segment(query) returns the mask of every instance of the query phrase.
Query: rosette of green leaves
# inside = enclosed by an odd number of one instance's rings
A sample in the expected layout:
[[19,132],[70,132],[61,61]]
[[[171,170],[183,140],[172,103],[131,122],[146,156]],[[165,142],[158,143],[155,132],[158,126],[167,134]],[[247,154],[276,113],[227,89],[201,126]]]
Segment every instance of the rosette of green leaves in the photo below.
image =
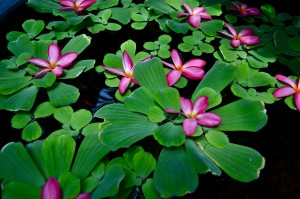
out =
[[[22,25],[26,33],[13,31],[7,34],[7,39],[9,40],[8,49],[13,55],[11,58],[0,61],[1,72],[0,73],[0,98],[1,104],[0,108],[12,111],[29,111],[33,106],[36,100],[45,101],[49,101],[37,97],[40,90],[45,88],[50,102],[54,106],[59,106],[68,105],[77,101],[79,94],[79,90],[74,86],[59,81],[59,79],[72,79],[77,77],[82,73],[87,71],[94,67],[95,60],[76,60],[70,68],[64,70],[64,72],[60,77],[56,78],[54,74],[50,73],[45,74],[43,77],[34,79],[31,78],[41,69],[25,60],[32,57],[48,60],[47,56],[48,46],[52,43],[58,41],[49,39],[47,38],[52,34],[40,34],[44,28],[44,24],[43,21],[27,20]],[[61,50],[62,54],[69,52],[75,52],[79,54],[83,52],[85,48],[89,46],[91,38],[84,34],[82,34],[70,39]]]
[[0,179],[3,180],[2,187],[2,199],[9,198],[15,199],[20,198],[20,193],[22,193],[22,198],[26,199],[39,198],[43,186],[49,177],[55,177],[60,184],[63,198],[73,198],[82,193],[90,193],[92,199],[100,198],[104,198],[115,195],[118,191],[121,181],[125,178],[125,173],[119,164],[113,164],[106,166],[105,161],[101,161],[110,151],[97,140],[97,133],[87,135],[79,146],[76,146],[75,140],[69,135],[49,137],[42,141],[35,141],[25,147],[24,144],[11,142],[4,146],[0,153],[0,160],[6,164],[0,164]]
[[170,45],[168,44],[172,41],[172,37],[170,35],[164,34],[165,35],[160,35],[157,40],[158,41],[150,42],[145,42],[143,46],[146,50],[150,51],[150,55],[153,56],[157,56],[164,59],[169,58],[171,54],[170,49]]
[[[192,98],[193,102],[201,96],[208,96],[209,100],[209,111],[216,113],[222,118],[222,122],[219,126],[211,128],[198,127],[196,133],[190,137],[186,137],[181,126],[183,119],[180,115],[169,114],[163,110],[170,109],[180,111],[180,94],[176,89],[167,86],[164,70],[161,62],[159,58],[155,58],[146,62],[140,62],[135,66],[134,75],[141,87],[137,89],[129,96],[124,98],[124,104],[113,104],[107,105],[100,109],[95,113],[95,117],[103,118],[107,124],[100,133],[100,141],[109,148],[114,151],[121,148],[127,148],[151,135],[162,146],[154,172],[153,181],[154,186],[162,197],[182,196],[188,193],[195,191],[198,185],[198,174],[210,172],[216,175],[221,175],[222,170],[235,179],[246,182],[256,179],[264,165],[264,158],[255,150],[247,147],[231,143],[223,131],[257,131],[265,125],[267,120],[263,105],[260,101],[254,100],[242,99],[230,102],[226,105],[220,106],[222,99],[220,92],[232,82],[234,78],[235,68],[223,62],[219,62],[215,64],[213,72],[217,74],[206,76],[201,82],[193,94]],[[223,74],[225,78],[218,78]]]

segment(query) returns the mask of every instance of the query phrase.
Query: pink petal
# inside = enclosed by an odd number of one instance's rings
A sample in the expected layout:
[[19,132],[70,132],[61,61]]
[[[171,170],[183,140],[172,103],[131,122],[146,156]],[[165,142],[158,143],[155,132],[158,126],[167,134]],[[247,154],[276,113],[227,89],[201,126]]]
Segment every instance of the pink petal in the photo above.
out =
[[188,136],[192,135],[196,130],[198,125],[196,119],[186,119],[188,118],[184,119],[182,126],[185,134]]
[[201,20],[201,17],[198,15],[193,15],[189,17],[188,20],[190,24],[191,25],[195,28],[199,28]]
[[241,3],[240,5],[240,9],[243,10],[247,9],[248,7],[248,5],[244,3]]
[[260,44],[260,40],[259,37],[255,36],[245,36],[240,39],[241,43],[242,43],[249,46]]
[[105,66],[102,66],[102,67],[110,72],[111,72],[118,75],[125,76],[126,76],[125,72],[124,72],[119,69],[114,68]]
[[189,13],[190,14],[192,14],[192,10],[193,11],[191,7],[186,4],[187,3],[182,2],[182,4]]
[[174,65],[164,61],[162,61],[163,64],[171,68],[175,69],[175,66]]
[[124,51],[122,55],[122,61],[123,67],[125,71],[125,72],[130,71],[132,70],[133,66],[134,66],[131,58],[127,52],[128,51]]
[[212,19],[212,18],[208,13],[204,12],[203,12],[199,14],[200,17],[206,19]]
[[90,199],[90,193],[83,193],[79,195],[74,199]]
[[182,17],[186,17],[191,15],[187,13],[179,13],[177,16],[178,18]]
[[48,48],[48,58],[50,63],[57,62],[60,56],[61,56],[61,52],[59,47],[57,46],[59,45],[52,43],[54,44],[51,44]]
[[292,95],[296,93],[296,92],[292,87],[288,86],[284,86],[282,87],[277,89],[273,92],[273,96],[276,98],[286,97]]
[[294,96],[294,101],[299,112],[300,110],[300,93],[296,93]]
[[237,47],[241,44],[241,41],[240,40],[232,39],[230,42],[231,46],[236,48]]
[[46,69],[43,69],[36,74],[33,78],[33,79],[36,78],[43,76],[44,74],[52,70],[48,68],[44,68]]
[[198,67],[189,67],[185,69],[182,73],[182,75],[190,79],[194,80],[198,80],[203,79],[203,78],[205,75],[205,74],[204,70]]
[[180,97],[180,105],[181,109],[185,114],[186,115],[191,113],[193,108],[192,101],[189,99],[182,97]]
[[262,14],[261,13],[259,9],[255,8],[248,8],[247,10],[249,14],[250,15],[254,16],[258,16]]
[[205,66],[206,65],[206,61],[199,59],[192,59],[190,60],[183,65],[182,68],[195,67],[201,68]]
[[234,36],[231,34],[226,32],[220,31],[218,33],[223,35],[229,38],[234,39]]
[[253,35],[253,29],[249,28],[244,28],[246,29],[242,29],[239,33],[238,36],[241,37],[245,36],[249,36]]
[[72,7],[62,7],[58,9],[61,10],[68,10],[66,11],[74,10],[74,8]]
[[240,6],[234,2],[230,2],[238,9],[240,9]]
[[197,115],[197,120],[198,124],[203,125],[201,126],[206,126],[210,127],[219,125],[222,121],[222,120],[217,114],[213,113],[209,112],[211,113],[204,113],[198,116]]
[[201,96],[203,97],[199,97],[196,101],[193,107],[193,110],[192,111],[197,113],[197,115],[201,113],[204,113],[206,110],[209,104],[208,101],[208,97],[206,96]]
[[132,77],[131,80],[134,84],[139,85],[139,84],[136,79]]
[[166,77],[168,86],[172,86],[173,85],[180,79],[182,72],[180,71],[174,70],[170,70],[172,71],[169,71]]
[[67,6],[72,7],[76,4],[71,0],[61,0],[58,2],[64,6]]
[[206,11],[206,7],[197,7],[193,9],[193,15],[198,14],[200,14]]
[[41,199],[60,199],[61,197],[61,191],[60,186],[58,182],[54,177],[50,177],[47,181],[43,188],[42,189],[41,195]]
[[71,53],[67,53],[61,56],[57,62],[57,65],[59,65],[64,68],[70,66],[75,59],[77,58],[78,54],[74,52],[69,52]]
[[[288,84],[295,89],[297,88],[296,82],[292,79],[282,75],[278,74],[274,76],[276,77],[275,78],[280,81]],[[300,83],[300,82],[298,82],[298,86]]]
[[124,93],[129,85],[131,81],[131,78],[123,77],[122,77],[119,84],[119,91],[121,94],[125,94]]
[[238,32],[231,26],[227,23],[225,23],[225,24],[230,32],[231,32],[232,35],[235,39],[238,35]]
[[79,5],[83,5],[81,4],[87,0],[75,0],[75,3]]
[[169,109],[165,109],[165,112],[172,113],[178,113],[179,115],[180,112],[175,110]]
[[182,62],[179,54],[177,50],[175,49],[174,48],[171,52],[171,57],[174,64],[176,68],[179,67],[183,66],[182,65]]
[[85,0],[81,5],[82,7],[86,9],[87,8],[88,8],[97,1],[93,0]]
[[52,69],[52,73],[55,74],[56,77],[60,76],[62,74],[63,70],[64,69],[60,66],[56,66],[56,68],[54,69]]
[[47,61],[42,59],[36,58],[31,58],[26,60],[29,62],[35,64],[39,66],[46,67],[48,68],[50,65],[51,64]]

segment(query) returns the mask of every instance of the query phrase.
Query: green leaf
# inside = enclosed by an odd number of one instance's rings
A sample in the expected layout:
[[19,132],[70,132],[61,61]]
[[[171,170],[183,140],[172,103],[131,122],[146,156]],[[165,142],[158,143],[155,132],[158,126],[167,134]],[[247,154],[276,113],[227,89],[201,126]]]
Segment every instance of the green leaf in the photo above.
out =
[[23,28],[30,36],[32,38],[36,37],[44,28],[45,26],[44,21],[40,20],[28,19],[30,20],[26,20],[22,25]]
[[300,46],[299,48],[300,44],[300,38],[298,37],[291,37],[293,38],[289,38],[288,41],[289,44],[291,48],[292,49],[298,52],[300,51]]
[[163,67],[160,59],[158,58],[154,58],[150,60],[145,62],[138,62],[135,66],[133,73],[134,76],[141,86],[145,86],[149,91],[154,93],[160,89],[167,87],[167,83]]
[[32,107],[34,103],[39,89],[38,88],[34,86],[30,86],[30,87],[23,89],[11,95],[7,96],[5,96],[3,102],[2,106],[6,109],[12,111],[25,110],[30,110]]
[[105,176],[104,177],[94,191],[92,191],[91,195],[91,199],[102,198],[104,198],[115,195],[118,192],[121,180],[125,177],[125,174],[121,167],[122,166],[114,165],[110,167],[109,168],[106,172]]
[[63,198],[75,198],[80,192],[80,179],[75,175],[73,173],[67,172],[68,173],[64,173],[58,178],[59,184],[60,186],[63,191]]
[[222,148],[226,146],[229,142],[229,140],[227,136],[227,135],[220,131],[212,130],[214,129],[209,129],[207,133],[205,135],[206,138],[209,144],[210,144],[214,147],[218,148]]
[[275,18],[276,16],[276,12],[275,8],[271,5],[267,4],[265,4],[261,6],[261,11],[271,19]]
[[202,30],[204,34],[206,34],[208,36],[215,36],[219,30],[220,31],[221,31],[224,23],[222,20],[210,20],[202,22],[201,22],[200,26],[200,30]]
[[192,97],[194,100],[194,96],[199,90],[200,89],[204,87],[209,87],[213,89],[217,92],[221,92],[227,85],[231,83],[231,82],[234,78],[236,67],[233,66],[227,63],[219,61],[216,61],[216,62],[213,66],[201,81],[195,90]]
[[48,94],[51,104],[55,106],[63,106],[71,104],[77,101],[78,98],[80,94],[79,95],[79,91],[76,87],[63,83],[59,82],[61,83],[55,83],[52,87],[48,89]]
[[56,76],[51,72],[47,72],[42,78],[35,79],[34,78],[32,82],[33,84],[34,85],[39,88],[39,87],[44,88],[48,88],[52,86],[56,80]]
[[202,174],[206,173],[209,171],[213,174],[219,176],[220,176],[222,172],[220,168],[216,165],[216,163],[209,158],[198,145],[195,141],[190,139],[186,139],[185,142],[185,148],[189,159],[194,166],[195,170],[196,168],[197,173]]
[[162,197],[167,198],[184,196],[185,194],[194,192],[198,185],[198,177],[196,172],[193,166],[189,162],[187,155],[183,147],[169,147],[171,148],[164,147],[160,153],[157,162],[156,168],[154,172],[154,184],[156,188]]
[[157,102],[164,110],[167,109],[175,110],[179,112],[180,110],[180,95],[177,89],[171,87],[168,87],[161,89],[155,93],[155,99]]
[[[22,199],[26,199],[39,198],[41,194],[41,188],[39,187],[24,183],[18,182],[13,181],[3,185],[2,190],[2,195],[1,195],[3,199],[8,198],[12,199],[16,199],[20,198],[20,194],[22,197]],[[19,191],[16,191],[17,190]]]
[[157,123],[161,122],[166,119],[165,113],[161,108],[157,106],[154,106],[150,108],[148,114],[149,121],[154,122],[152,123]]
[[168,27],[174,31],[175,32],[179,34],[186,34],[188,32],[189,28],[189,24],[187,23],[181,23],[177,21],[170,19],[166,21]]
[[204,152],[225,171],[228,175],[237,180],[244,182],[249,182],[254,180],[258,178],[260,170],[264,167],[265,160],[258,152],[251,148],[230,143],[222,148],[216,148],[208,144],[204,147]]
[[123,24],[124,24],[124,25],[129,23],[131,19],[131,13],[129,9],[128,8],[114,7],[115,8],[111,8],[112,14],[111,18],[118,21]]
[[153,96],[151,92],[146,88],[144,87],[139,87],[129,96],[125,97],[124,102],[124,103],[128,109],[129,110],[135,112],[143,113],[144,114],[148,114],[150,108],[155,105],[155,101]]
[[13,93],[23,88],[28,86],[30,83],[30,81],[31,77],[26,77],[28,76],[22,77],[17,76],[11,77],[3,77],[1,73],[0,72],[1,77],[0,78],[0,94],[3,95],[8,95]]
[[222,119],[222,123],[218,126],[214,128],[215,130],[226,131],[248,131],[255,132],[262,128],[266,123],[268,118],[262,102],[256,100],[240,99],[214,110],[213,112],[219,115]]
[[108,148],[103,145],[98,138],[98,133],[94,133],[86,136],[85,137],[82,142],[79,148],[72,167],[71,171],[77,175],[80,179],[83,179],[87,177],[95,166],[104,156],[110,152]]
[[23,128],[30,122],[32,118],[30,113],[26,112],[20,112],[16,113],[13,117],[11,121],[11,126],[14,128],[19,129]]
[[66,107],[61,107],[56,109],[54,113],[54,118],[60,122],[61,123],[65,125],[71,125],[71,119],[74,112],[71,106],[64,106]]
[[60,76],[60,79],[69,79],[78,77],[82,72],[85,72],[93,68],[94,68],[95,60],[82,60],[76,63],[70,68],[67,69],[69,70],[64,70],[64,72],[63,76]]
[[28,0],[27,5],[32,8],[38,12],[45,13],[52,13],[53,10],[57,10],[62,6],[56,2],[51,1],[47,0]]
[[153,133],[154,139],[158,141],[158,143],[162,145],[167,147],[176,146],[180,146],[184,143],[185,139],[185,135],[183,131],[182,126],[173,124],[172,122],[169,122],[162,125],[155,129]]
[[195,102],[199,97],[203,96],[207,96],[209,101],[209,105],[208,105],[207,109],[209,109],[218,105],[222,102],[222,97],[220,93],[210,88],[206,87],[199,89],[197,93],[194,93],[193,98],[192,96],[192,101]]
[[35,119],[36,118],[41,118],[46,117],[53,114],[55,112],[56,108],[57,107],[55,107],[49,102],[44,102],[37,106],[38,107],[34,110],[33,114]]
[[17,58],[19,56],[23,53],[28,53],[33,54],[33,45],[31,43],[30,39],[28,35],[23,35],[19,37],[18,38],[18,39],[14,41],[9,42],[7,46],[8,50],[12,52]]
[[228,47],[221,46],[220,48],[220,52],[222,53],[224,60],[228,62],[232,62],[238,59],[238,55],[237,55],[236,51],[234,51],[230,49],[226,48]]
[[162,199],[162,198],[159,193],[156,189],[154,185],[154,180],[152,178],[148,178],[145,183],[142,184],[142,190],[145,197],[145,199]]
[[133,162],[133,166],[134,170],[138,176],[144,179],[146,179],[152,172],[155,168],[156,164],[156,161],[152,154],[144,151],[140,151],[134,155]]
[[84,51],[84,49],[90,45],[91,39],[90,37],[84,34],[77,36],[71,39],[65,46],[62,50],[61,53],[64,54],[70,52],[75,52],[79,54],[83,51]]
[[146,7],[149,7],[147,8],[152,9],[159,14],[168,14],[174,11],[175,11],[172,7],[167,4],[165,0],[147,0],[145,3]]
[[78,130],[82,128],[88,124],[92,121],[92,115],[90,111],[83,109],[81,109],[77,111],[72,115],[71,121],[71,125],[74,129],[78,129]]
[[45,184],[45,179],[28,153],[22,143],[18,142],[12,142],[5,145],[2,149],[0,153],[0,162],[4,163],[6,164],[0,164],[0,178],[3,179],[25,183],[34,186],[41,187]]
[[105,27],[107,30],[116,31],[120,30],[122,27],[122,26],[116,23],[108,23]]
[[75,151],[76,144],[74,139],[70,136],[66,135],[64,136],[51,136],[44,140],[43,145],[43,151],[44,155],[45,165],[47,172],[47,179],[51,176],[57,178],[62,174],[69,171],[72,163],[73,158]]

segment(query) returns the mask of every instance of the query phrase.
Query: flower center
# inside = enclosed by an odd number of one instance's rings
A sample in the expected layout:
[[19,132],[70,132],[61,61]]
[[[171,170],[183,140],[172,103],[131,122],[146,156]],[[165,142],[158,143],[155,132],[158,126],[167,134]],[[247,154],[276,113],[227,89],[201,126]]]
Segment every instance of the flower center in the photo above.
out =
[[187,118],[191,119],[195,119],[197,116],[197,112],[194,111],[186,114]]
[[125,71],[126,78],[133,78],[133,76],[132,71]]
[[53,70],[54,69],[57,67],[57,62],[52,62],[49,64],[49,68]]

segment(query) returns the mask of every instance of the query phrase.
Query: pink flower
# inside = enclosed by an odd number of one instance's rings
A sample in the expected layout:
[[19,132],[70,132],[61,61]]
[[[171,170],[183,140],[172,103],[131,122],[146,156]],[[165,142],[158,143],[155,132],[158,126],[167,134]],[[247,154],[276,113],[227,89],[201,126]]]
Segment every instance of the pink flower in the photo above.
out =
[[[115,74],[123,76],[121,79],[119,86],[119,92],[123,95],[130,83],[131,82],[132,82],[138,85],[138,82],[134,79],[133,74],[134,65],[132,60],[127,51],[124,51],[122,55],[122,62],[124,70],[124,71],[115,68],[104,66],[102,66],[102,67],[111,72]],[[146,61],[151,59],[151,57],[148,57],[141,61]]]
[[95,0],[74,0],[76,1],[70,0],[60,0],[59,3],[65,7],[59,8],[59,10],[74,10],[77,14],[88,8],[97,1]]
[[234,8],[230,8],[230,10],[236,11],[240,13],[240,15],[244,17],[249,16],[257,16],[261,14],[260,10],[256,8],[252,7],[247,7],[249,6],[244,3],[236,4],[238,3],[230,2],[235,6]]
[[41,199],[61,199],[61,191],[60,186],[58,182],[54,177],[50,177],[47,181],[42,189],[41,195]]
[[[180,98],[180,102],[181,110],[183,111],[183,115],[186,117],[183,122],[182,126],[185,134],[188,136],[192,135],[196,130],[198,125],[204,126],[211,127],[219,125],[222,121],[222,120],[217,114],[209,112],[207,113],[205,112],[209,104],[208,103],[208,97],[206,96],[202,96],[197,99],[194,105],[193,106],[192,101],[183,97]],[[165,110],[166,112],[173,113],[177,113],[177,111],[167,109],[169,110]]]
[[300,110],[300,78],[298,78],[298,84],[293,80],[285,76],[279,74],[275,75],[275,77],[276,79],[289,85],[285,86],[283,86],[279,88],[278,88],[273,92],[273,96],[276,98],[280,98],[285,97],[292,95],[294,95],[294,102],[299,112]]
[[57,77],[61,75],[63,71],[63,69],[71,65],[73,61],[77,58],[78,54],[74,52],[67,53],[62,55],[60,49],[57,44],[51,44],[48,48],[48,59],[49,61],[37,58],[31,58],[26,60],[28,61],[39,66],[41,66],[45,68],[43,69],[36,74],[33,78],[39,77],[50,71],[56,75]]
[[210,15],[209,14],[204,11],[206,11],[206,7],[197,7],[193,9],[186,4],[187,3],[182,2],[182,4],[188,12],[189,13],[180,13],[176,16],[179,17],[188,17],[189,24],[196,28],[199,28],[201,22],[201,18],[210,19],[212,19]]
[[202,68],[206,65],[206,61],[199,59],[192,59],[182,65],[182,61],[178,52],[176,49],[173,49],[171,53],[171,57],[173,61],[174,64],[171,64],[164,61],[161,62],[174,70],[169,71],[167,75],[167,82],[169,86],[173,85],[180,79],[181,75],[182,75],[190,79],[197,80],[201,79],[205,76],[205,72]]
[[227,23],[225,23],[225,24],[230,32],[231,32],[231,34],[226,32],[219,32],[219,33],[232,39],[230,43],[232,47],[237,48],[241,43],[246,45],[249,46],[260,44],[260,40],[259,37],[253,35],[253,31],[251,28],[247,28],[243,29],[239,32]]
[[81,193],[83,194],[79,194],[75,199],[90,199],[90,193]]

